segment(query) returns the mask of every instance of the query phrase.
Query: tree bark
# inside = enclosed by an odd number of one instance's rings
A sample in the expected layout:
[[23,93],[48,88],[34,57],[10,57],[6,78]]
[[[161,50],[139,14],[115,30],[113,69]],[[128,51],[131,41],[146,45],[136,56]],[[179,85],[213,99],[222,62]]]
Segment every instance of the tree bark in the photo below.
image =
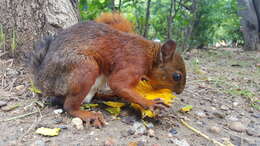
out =
[[121,10],[122,0],[119,0],[118,11],[121,12]]
[[260,44],[259,25],[259,10],[260,6],[259,5],[259,0],[238,0],[238,4],[239,8],[238,14],[242,17],[241,22],[241,30],[243,34],[245,42],[244,50],[260,50]]
[[115,1],[113,0],[111,0],[111,10],[114,11],[115,11]]
[[7,35],[7,39],[12,37],[12,32],[15,32],[17,37],[16,41],[18,47],[16,51],[19,53],[28,51],[28,49],[32,48],[34,40],[39,38],[47,34],[52,34],[58,31],[58,30],[66,28],[78,22],[79,21],[79,17],[76,6],[77,0],[26,0],[0,0],[0,23],[3,27]]
[[151,0],[148,0],[147,2],[146,15],[145,20],[145,24],[143,36],[146,38],[147,38],[149,29],[149,24],[150,12],[150,8]]
[[170,8],[169,13],[170,13],[167,20],[168,24],[167,37],[167,39],[171,39],[172,37],[172,28],[173,14],[172,15],[173,11],[173,5],[176,5],[176,0],[171,0]]

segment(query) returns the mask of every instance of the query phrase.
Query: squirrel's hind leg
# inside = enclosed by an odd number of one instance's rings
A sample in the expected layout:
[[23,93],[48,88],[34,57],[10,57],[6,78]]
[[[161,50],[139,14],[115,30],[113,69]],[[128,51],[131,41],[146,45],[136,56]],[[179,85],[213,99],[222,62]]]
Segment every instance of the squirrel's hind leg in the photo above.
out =
[[63,106],[64,110],[68,112],[71,116],[78,117],[87,122],[89,122],[96,127],[100,128],[100,127],[104,125],[104,119],[102,114],[100,113],[81,110],[80,111],[80,106],[82,103],[85,97],[88,93],[95,82],[96,79],[99,75],[99,68],[97,63],[93,60],[88,60],[84,62],[77,65],[70,74],[69,77],[69,82],[68,84],[69,90],[67,95]]

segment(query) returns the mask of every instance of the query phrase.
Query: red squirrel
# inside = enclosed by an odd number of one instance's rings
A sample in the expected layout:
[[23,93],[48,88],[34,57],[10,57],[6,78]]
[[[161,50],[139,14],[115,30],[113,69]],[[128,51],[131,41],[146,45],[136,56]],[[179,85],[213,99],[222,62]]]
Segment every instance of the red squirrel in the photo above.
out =
[[84,100],[90,102],[96,92],[102,88],[106,84],[111,88],[114,94],[130,102],[141,105],[143,108],[153,110],[168,107],[160,100],[148,100],[135,91],[134,89],[140,80],[145,79],[149,81],[154,89],[166,88],[170,89],[178,94],[184,90],[186,79],[186,73],[184,61],[180,55],[176,51],[176,44],[174,40],[169,40],[162,44],[146,39],[134,33],[132,24],[120,14],[114,13],[109,13],[101,16],[94,21],[81,22],[63,30],[53,37],[49,36],[44,38],[36,43],[30,57],[30,63],[34,77],[34,84],[47,96],[51,96],[61,104],[64,110],[74,117],[78,117],[85,121],[89,121],[94,126],[99,128],[104,125],[104,119],[101,113],[89,111],[81,110],[80,106]]

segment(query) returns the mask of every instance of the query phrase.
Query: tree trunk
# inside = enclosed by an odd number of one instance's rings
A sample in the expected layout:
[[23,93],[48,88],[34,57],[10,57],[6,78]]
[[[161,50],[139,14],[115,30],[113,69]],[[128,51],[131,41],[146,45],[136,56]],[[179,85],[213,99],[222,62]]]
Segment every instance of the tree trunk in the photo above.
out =
[[173,19],[172,21],[173,17],[173,13],[172,15],[173,11],[173,5],[176,5],[175,1],[177,0],[171,0],[170,8],[169,13],[170,13],[167,20],[168,24],[167,35],[167,39],[171,39],[172,37],[172,23]]
[[9,41],[12,37],[12,32],[16,34],[16,38],[15,40],[19,49],[16,49],[16,52],[21,53],[21,52],[25,53],[28,49],[32,48],[33,42],[34,40],[39,38],[44,35],[48,34],[52,34],[58,31],[58,30],[66,28],[78,22],[79,21],[79,17],[76,6],[77,0],[18,0],[0,0],[0,23],[3,27]]
[[145,24],[143,36],[146,38],[147,38],[149,29],[149,24],[150,10],[150,6],[151,0],[148,0],[147,3],[146,13]]
[[191,18],[190,21],[189,25],[185,31],[184,35],[186,36],[184,37],[185,39],[182,45],[182,48],[186,50],[185,51],[189,50],[190,48],[191,43],[191,39],[194,29],[196,23],[200,23],[198,22],[200,18],[200,17],[197,13],[197,8],[198,10],[197,6],[198,8],[197,3],[199,1],[195,0],[192,0],[192,4],[190,8],[188,8],[191,14],[193,14],[192,20]]
[[115,11],[115,1],[113,0],[111,0],[111,10],[114,11]]
[[122,0],[119,0],[118,11],[118,12],[122,12],[121,11]]
[[244,50],[260,50],[260,44],[259,25],[259,18],[260,4],[259,0],[238,0],[238,4],[239,8],[238,14],[242,17],[241,22],[241,30],[243,34],[245,42]]

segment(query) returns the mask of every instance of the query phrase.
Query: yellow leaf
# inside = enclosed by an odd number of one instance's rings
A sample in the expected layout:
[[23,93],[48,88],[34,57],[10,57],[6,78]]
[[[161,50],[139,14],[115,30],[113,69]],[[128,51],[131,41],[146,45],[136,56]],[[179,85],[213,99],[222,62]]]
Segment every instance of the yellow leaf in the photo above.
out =
[[183,112],[190,112],[188,111],[192,110],[193,106],[191,105],[187,105],[184,107],[182,107],[180,111]]
[[121,111],[120,107],[111,107],[104,109],[107,111],[111,114],[115,116],[118,116],[121,112]]
[[40,127],[42,128],[38,128],[36,131],[36,133],[44,136],[56,136],[60,134],[58,133],[62,130],[60,128],[56,128],[50,129],[52,128],[48,128]]
[[[163,100],[164,103],[170,105],[173,101],[174,97],[175,99],[176,97],[172,92],[170,89],[164,89],[154,90],[151,85],[150,85],[148,81],[140,81],[136,87],[135,88],[136,91],[144,97],[149,100],[154,100],[159,98]],[[136,109],[141,111],[143,119],[145,117],[153,117],[155,116],[153,112],[152,111],[143,109],[141,106],[133,103],[132,102],[131,106]]]
[[103,102],[105,105],[116,108],[118,107],[119,108],[123,107],[125,104],[125,103],[120,102],[108,101],[107,102]]
[[141,111],[142,117],[142,118],[147,117],[153,118],[155,116],[153,112],[150,110],[145,110],[144,108],[137,104],[133,103],[131,103],[131,106],[135,109]]
[[83,109],[87,109],[94,108],[99,106],[99,104],[84,104],[80,107],[83,107]]

